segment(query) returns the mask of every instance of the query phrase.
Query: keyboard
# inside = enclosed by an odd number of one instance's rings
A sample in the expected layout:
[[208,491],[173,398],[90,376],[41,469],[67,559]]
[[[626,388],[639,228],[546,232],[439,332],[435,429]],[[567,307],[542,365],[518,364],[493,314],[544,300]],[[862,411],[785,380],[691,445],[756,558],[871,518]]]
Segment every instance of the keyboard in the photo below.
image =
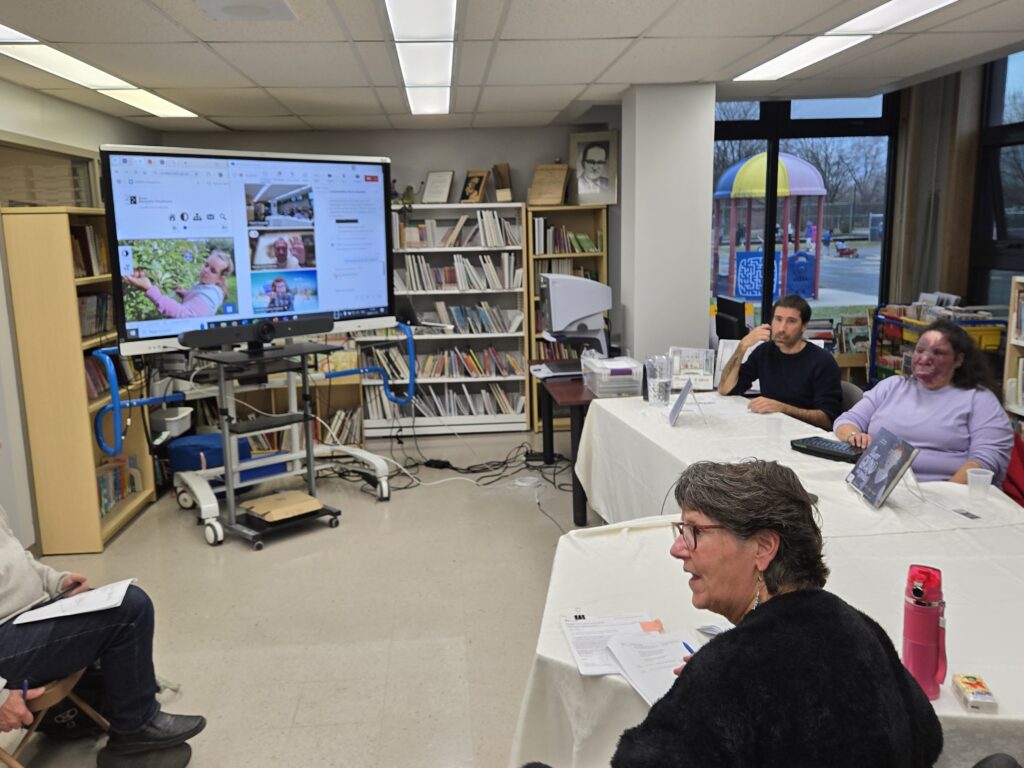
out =
[[862,454],[862,449],[841,441],[816,436],[791,440],[791,447],[795,450],[812,455],[832,460],[852,463],[856,463]]

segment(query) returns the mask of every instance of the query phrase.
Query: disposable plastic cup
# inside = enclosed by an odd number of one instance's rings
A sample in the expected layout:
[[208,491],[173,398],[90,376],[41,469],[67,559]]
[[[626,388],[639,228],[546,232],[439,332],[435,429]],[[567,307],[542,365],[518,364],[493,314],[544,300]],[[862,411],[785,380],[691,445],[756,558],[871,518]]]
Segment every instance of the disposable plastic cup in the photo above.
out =
[[986,499],[992,483],[993,476],[993,472],[987,469],[973,468],[967,470],[967,479],[969,498],[971,502],[982,502]]

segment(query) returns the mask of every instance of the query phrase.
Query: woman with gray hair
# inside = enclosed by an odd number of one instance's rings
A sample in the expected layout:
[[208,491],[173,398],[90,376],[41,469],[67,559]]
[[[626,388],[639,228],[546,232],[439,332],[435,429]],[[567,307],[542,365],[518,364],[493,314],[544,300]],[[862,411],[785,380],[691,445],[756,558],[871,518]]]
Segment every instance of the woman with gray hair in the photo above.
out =
[[749,766],[912,767],[933,765],[942,750],[942,730],[933,709],[916,682],[904,668],[887,634],[875,621],[823,589],[829,572],[822,558],[822,538],[812,501],[792,470],[773,462],[754,460],[733,464],[699,462],[683,471],[674,491],[683,515],[673,526],[675,539],[670,551],[688,573],[693,605],[720,614],[736,625],[687,658],[672,689],[653,706],[644,722],[622,734],[612,768],[666,768],[670,766]]

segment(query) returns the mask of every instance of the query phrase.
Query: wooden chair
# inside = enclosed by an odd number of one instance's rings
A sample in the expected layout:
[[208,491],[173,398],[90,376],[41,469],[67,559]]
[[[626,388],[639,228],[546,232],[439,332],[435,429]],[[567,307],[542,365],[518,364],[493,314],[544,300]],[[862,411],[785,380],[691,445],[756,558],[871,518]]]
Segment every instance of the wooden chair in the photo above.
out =
[[74,693],[73,689],[86,670],[82,669],[62,679],[50,683],[45,686],[45,692],[37,698],[27,702],[27,707],[33,715],[33,721],[12,754],[0,749],[0,763],[11,768],[24,768],[18,758],[50,708],[68,697],[85,714],[98,724],[102,730],[108,731],[110,726],[108,721]]

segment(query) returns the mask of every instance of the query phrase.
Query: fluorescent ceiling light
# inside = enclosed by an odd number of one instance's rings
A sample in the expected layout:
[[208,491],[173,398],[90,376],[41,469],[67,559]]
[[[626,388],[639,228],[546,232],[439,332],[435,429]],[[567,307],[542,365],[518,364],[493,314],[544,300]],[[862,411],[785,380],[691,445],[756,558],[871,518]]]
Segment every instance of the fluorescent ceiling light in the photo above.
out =
[[823,60],[869,39],[870,35],[858,36],[820,36],[804,43],[735,78],[734,81],[753,81],[776,80]]
[[436,86],[450,86],[451,79],[454,42],[419,42],[417,43],[397,43],[396,47],[405,85],[409,87]]
[[445,114],[449,112],[450,87],[414,87],[405,89],[412,114]]
[[4,25],[0,25],[0,43],[34,43],[39,41]]
[[386,0],[386,5],[395,41],[454,41],[456,6],[457,0]]
[[116,89],[114,90],[98,90],[98,92],[156,116],[166,118],[175,117],[194,118],[198,115],[147,91],[139,89]]
[[885,3],[827,32],[826,35],[843,35],[878,34],[894,28],[953,3],[958,0],[891,0]]
[[92,89],[106,89],[135,88],[131,84],[45,45],[37,44],[22,44],[20,45],[0,45],[0,54],[8,56],[67,80]]

